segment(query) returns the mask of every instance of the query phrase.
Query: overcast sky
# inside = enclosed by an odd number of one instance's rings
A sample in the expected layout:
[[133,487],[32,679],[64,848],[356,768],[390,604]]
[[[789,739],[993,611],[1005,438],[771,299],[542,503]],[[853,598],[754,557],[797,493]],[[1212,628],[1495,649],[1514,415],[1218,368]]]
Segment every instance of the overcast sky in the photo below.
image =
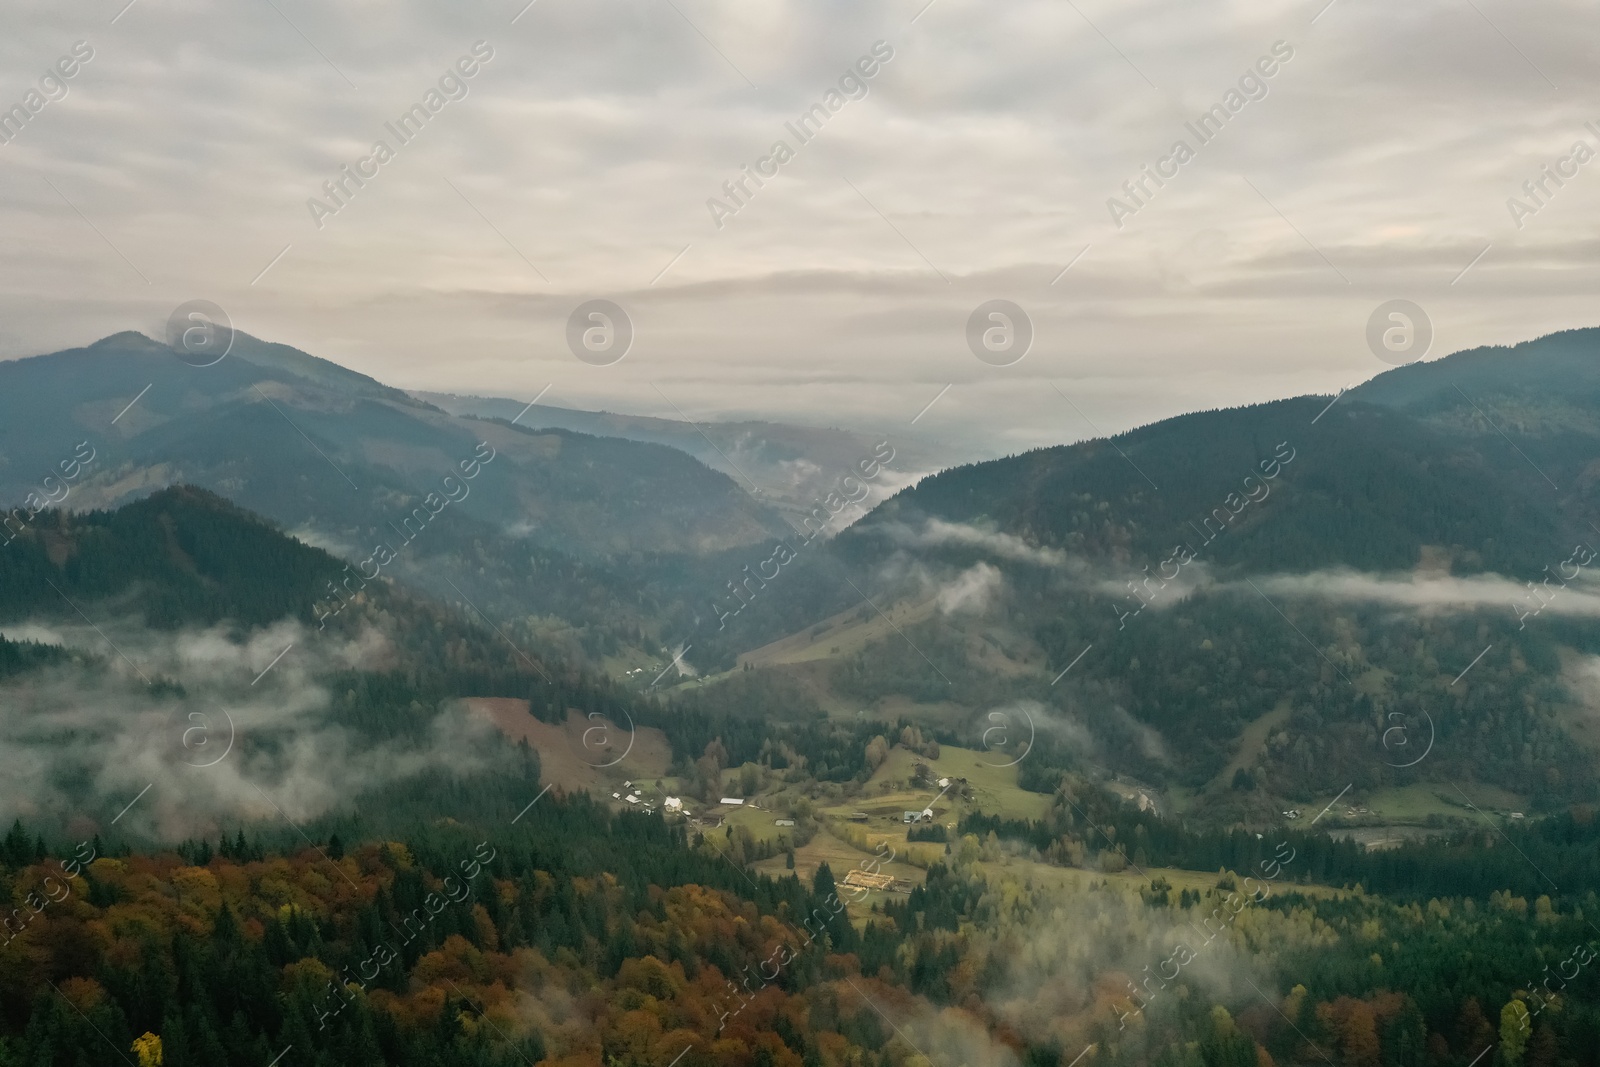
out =
[[[245,0],[223,5],[184,0],[10,0],[0,11],[0,108],[38,106],[0,155],[0,358],[40,354],[132,327],[159,336],[171,310],[188,299],[215,300],[239,328],[343,363],[401,387],[531,397],[548,386],[545,402],[693,419],[746,415],[889,430],[906,424],[946,388],[916,428],[1004,451],[1113,431],[1189,410],[1341,388],[1387,368],[1367,349],[1368,316],[1393,297],[1417,301],[1434,323],[1433,355],[1600,322],[1595,254],[1600,159],[1531,200],[1521,188],[1584,143],[1600,151],[1593,3],[1490,0],[1178,2],[915,0],[493,0]],[[567,348],[568,315],[594,297],[622,305],[636,333],[627,357],[607,367],[581,362]],[[1012,300],[1033,322],[1032,350],[1009,367],[981,362],[967,347],[968,316],[989,299]],[[706,204],[783,140],[793,154],[731,214]],[[388,128],[482,42],[473,77],[447,81],[423,130],[405,144]],[[376,170],[336,213],[314,218],[308,203],[346,165]],[[860,99],[826,95],[879,41],[880,60]],[[806,144],[787,127],[813,104],[843,103]],[[41,79],[81,41],[94,53],[63,85]],[[1184,125],[1219,103],[1229,120],[1207,144]],[[1131,199],[1121,188],[1147,165],[1177,172]],[[1181,138],[1194,158],[1163,163]],[[1514,220],[1509,197],[1538,209]],[[381,139],[393,158],[367,162]]]

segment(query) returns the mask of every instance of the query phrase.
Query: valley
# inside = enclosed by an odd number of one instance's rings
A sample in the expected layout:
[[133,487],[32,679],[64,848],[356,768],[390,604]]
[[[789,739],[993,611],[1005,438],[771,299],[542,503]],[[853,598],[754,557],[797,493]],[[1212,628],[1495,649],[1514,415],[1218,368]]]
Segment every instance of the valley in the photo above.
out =
[[[25,897],[70,839],[97,856],[66,879],[70,901],[12,934],[26,950],[0,979],[14,993],[60,973],[66,998],[100,1029],[157,1033],[188,1063],[174,1035],[220,1046],[332,1026],[368,1060],[415,1057],[434,1040],[498,1065],[509,1057],[585,1065],[607,1048],[699,1048],[851,1067],[896,1036],[838,1000],[865,991],[995,1064],[1118,1060],[1132,1045],[1195,1042],[1306,1064],[1326,1045],[1354,1056],[1348,1018],[1382,1020],[1385,1048],[1433,1047],[1446,1067],[1480,1036],[1484,1005],[1524,1003],[1520,975],[1581,936],[1597,889],[1592,664],[1600,654],[1600,615],[1580,576],[1521,616],[1506,599],[1570,553],[1593,515],[1581,473],[1600,451],[1600,431],[1563,416],[1559,451],[1511,385],[1504,401],[1474,354],[1485,404],[1522,405],[1506,427],[1479,426],[1409,367],[1383,376],[1322,416],[1322,397],[1199,414],[1092,442],[951,468],[902,486],[835,533],[801,544],[775,495],[766,503],[671,444],[517,425],[486,412],[451,413],[306,355],[245,337],[230,378],[182,386],[153,341],[122,334],[87,348],[0,368],[22,390],[91,367],[103,400],[8,408],[6,492],[19,501],[0,552],[0,730],[19,803],[0,872]],[[296,990],[285,1010],[212,1001],[193,1019],[157,1019],[131,999],[122,959],[166,960],[136,929],[211,940],[158,968],[233,967]],[[67,494],[28,502],[31,457],[75,455]],[[1501,961],[1465,985],[1431,985],[1467,943],[1489,939]],[[550,1008],[539,989],[606,985],[626,1010]],[[97,418],[138,376],[155,379],[116,431],[93,436]],[[451,912],[440,893],[476,865],[493,876],[472,908]],[[1533,456],[1580,487],[1548,499],[1519,468]],[[1234,500],[1238,472],[1276,464],[1266,498]],[[787,954],[760,993],[726,978]],[[1558,1026],[1569,1043],[1600,1019],[1575,1005]],[[1584,335],[1543,341],[1564,373]],[[848,1051],[807,1013],[849,1021]],[[1230,975],[1279,987],[1252,1006]],[[1194,1012],[1161,995],[1171,984],[1210,1007]],[[776,578],[745,567],[792,551]],[[1175,487],[1157,494],[1127,460]],[[1217,516],[1197,544],[1189,516]],[[405,934],[386,949],[380,918]],[[1413,936],[1425,907],[1432,942]]]
[[1591,3],[1469,4],[638,0],[198,3],[8,4],[0,348],[0,1067],[1600,1067],[1600,324],[1590,161],[1600,157]]

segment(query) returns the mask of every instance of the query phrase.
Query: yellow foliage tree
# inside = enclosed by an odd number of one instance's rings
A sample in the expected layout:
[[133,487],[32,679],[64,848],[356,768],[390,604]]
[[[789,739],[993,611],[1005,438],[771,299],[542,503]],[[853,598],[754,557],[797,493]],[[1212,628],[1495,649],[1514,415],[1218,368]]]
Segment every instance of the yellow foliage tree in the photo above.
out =
[[1521,1064],[1531,1031],[1529,1012],[1520,1000],[1513,999],[1504,1006],[1500,1014],[1500,1034],[1501,1052],[1504,1062],[1512,1067],[1517,1067]]
[[138,1056],[140,1067],[161,1067],[163,1060],[162,1042],[160,1036],[147,1032],[133,1041],[131,1048]]

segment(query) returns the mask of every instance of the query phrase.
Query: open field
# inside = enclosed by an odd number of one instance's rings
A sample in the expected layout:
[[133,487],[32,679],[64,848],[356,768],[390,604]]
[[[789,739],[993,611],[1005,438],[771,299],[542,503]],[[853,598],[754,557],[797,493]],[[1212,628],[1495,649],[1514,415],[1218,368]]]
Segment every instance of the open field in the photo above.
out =
[[[847,816],[850,811],[888,812],[895,803],[905,805],[891,813],[898,817],[902,810],[923,810],[942,792],[936,781],[941,778],[967,778],[972,799],[959,802],[954,789],[933,805],[937,817],[942,809],[963,811],[975,810],[1010,818],[1038,819],[1049,809],[1050,797],[1018,788],[1018,766],[1006,766],[1016,757],[997,752],[942,746],[939,759],[928,759],[897,745],[891,749],[888,759],[873,773],[862,796],[827,811]],[[912,787],[912,771],[918,762],[928,765],[931,787]]]
[[897,636],[897,626],[902,628],[931,618],[936,610],[936,598],[930,597],[922,601],[890,605],[883,615],[868,606],[853,608],[830,617],[807,629],[780,639],[740,656],[737,663],[741,669],[747,662],[755,667],[761,667],[821,660],[856,654],[871,642]]
[[[1120,873],[1109,874],[1094,870],[1059,867],[1037,862],[1013,859],[1006,861],[979,863],[985,871],[1004,871],[1011,877],[1020,877],[1045,888],[1059,888],[1065,891],[1085,891],[1090,885],[1102,882],[1132,890],[1147,886],[1153,879],[1160,878],[1168,882],[1174,897],[1185,888],[1202,892],[1215,888],[1219,879],[1217,872],[1204,872],[1162,867],[1145,867],[1143,875],[1131,867]],[[1301,885],[1290,882],[1285,877],[1271,884],[1273,894],[1296,892],[1315,897],[1336,897],[1346,894],[1345,890],[1318,884]],[[1244,876],[1253,872],[1232,872],[1240,886]],[[1266,882],[1258,872],[1254,872],[1256,882]],[[1292,862],[1284,871],[1292,871]]]
[[[1020,881],[1046,890],[1068,893],[1085,892],[1102,883],[1133,893],[1159,877],[1169,883],[1174,897],[1186,888],[1202,893],[1215,888],[1220,878],[1217,872],[1148,867],[1141,873],[1131,868],[1110,874],[1095,870],[1060,867],[1012,856],[998,861],[977,863],[976,867],[987,875]],[[808,845],[796,850],[795,874],[809,884],[821,862],[827,862],[836,881],[842,881],[849,869],[865,866],[878,859],[877,871],[919,886],[926,877],[924,870],[903,862],[906,846],[904,835],[873,830],[867,836],[872,848],[863,850],[823,830]],[[1257,881],[1270,884],[1273,894],[1296,892],[1313,897],[1339,897],[1347,891],[1324,885],[1300,885],[1284,880],[1268,883],[1256,873]],[[869,916],[872,903],[886,896],[898,898],[899,894],[875,891],[864,893],[858,901],[849,895],[851,918],[862,922]],[[789,875],[782,855],[754,864],[754,870],[776,877]],[[942,853],[942,845],[916,842],[908,847]],[[1233,872],[1235,884],[1242,886],[1245,872]]]
[[[785,868],[785,856],[780,855],[753,865],[755,870],[777,878],[793,873],[809,885],[820,865],[826,861],[837,883],[842,882],[849,870],[856,868],[871,870],[919,885],[925,880],[925,872],[896,858],[903,856],[904,841],[900,841],[898,849],[892,844],[878,851],[862,851],[824,830],[817,833],[811,842],[795,851],[795,868],[792,873]],[[853,920],[862,921],[869,915],[873,903],[887,896],[903,899],[900,895],[884,891],[870,890],[859,894],[841,892],[841,899],[847,902]],[[876,861],[877,867],[869,867]]]
[[1500,788],[1479,783],[1465,783],[1458,786],[1447,783],[1420,782],[1405,786],[1375,790],[1354,801],[1347,795],[1328,815],[1342,817],[1355,804],[1369,808],[1371,819],[1394,824],[1421,823],[1430,815],[1482,818],[1468,807],[1469,801],[1483,813],[1493,815],[1526,809],[1527,799]]
[[1273,709],[1256,719],[1243,729],[1233,744],[1233,755],[1228,762],[1206,787],[1207,791],[1225,789],[1229,787],[1236,772],[1253,764],[1264,748],[1273,730],[1287,723],[1292,713],[1292,706],[1285,697]]
[[[776,826],[774,821],[783,816],[770,810],[754,809],[746,805],[720,808],[725,817],[725,826],[742,827],[749,831],[753,839],[760,841],[775,841],[790,829]],[[720,828],[707,834],[720,834],[724,831]]]
[[600,719],[589,720],[572,710],[563,726],[540,721],[529,714],[527,701],[513,698],[465,698],[462,702],[471,713],[492,722],[512,743],[523,739],[539,753],[542,781],[566,792],[586,790],[608,796],[626,779],[654,780],[665,775],[672,754],[665,735],[655,728],[642,727],[633,732],[631,748],[628,728]]

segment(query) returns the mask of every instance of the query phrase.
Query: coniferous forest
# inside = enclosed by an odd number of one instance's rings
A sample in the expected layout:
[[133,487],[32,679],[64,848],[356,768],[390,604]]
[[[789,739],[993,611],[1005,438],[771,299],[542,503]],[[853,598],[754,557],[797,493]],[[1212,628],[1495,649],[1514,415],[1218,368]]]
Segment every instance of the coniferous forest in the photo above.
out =
[[[1600,832],[1586,673],[1600,636],[1577,591],[1532,583],[1547,560],[1587,565],[1562,515],[1493,502],[1513,479],[1431,401],[1375,393],[1283,445],[1315,398],[1172,421],[1122,439],[1142,462],[1190,473],[1160,498],[1127,481],[1121,456],[1094,443],[950,470],[906,490],[778,576],[741,578],[737,619],[710,634],[697,600],[771,535],[694,554],[631,548],[588,560],[576,539],[512,558],[482,516],[442,525],[413,565],[450,583],[319,546],[210,489],[178,484],[116,506],[14,511],[0,553],[0,719],[11,828],[0,840],[0,1067],[527,1064],[531,1067],[1302,1067],[1591,1067],[1600,1063]],[[1271,494],[1200,528],[1205,559],[1180,563],[1170,545],[1220,488],[1206,471],[1275,464]],[[1393,598],[1449,572],[1498,596],[1513,575],[1535,590],[1520,616],[1484,601],[1407,612]],[[1181,568],[1182,581],[1150,577],[1147,559]],[[1388,463],[1402,438],[1426,460]],[[526,431],[485,423],[511,449]]]

